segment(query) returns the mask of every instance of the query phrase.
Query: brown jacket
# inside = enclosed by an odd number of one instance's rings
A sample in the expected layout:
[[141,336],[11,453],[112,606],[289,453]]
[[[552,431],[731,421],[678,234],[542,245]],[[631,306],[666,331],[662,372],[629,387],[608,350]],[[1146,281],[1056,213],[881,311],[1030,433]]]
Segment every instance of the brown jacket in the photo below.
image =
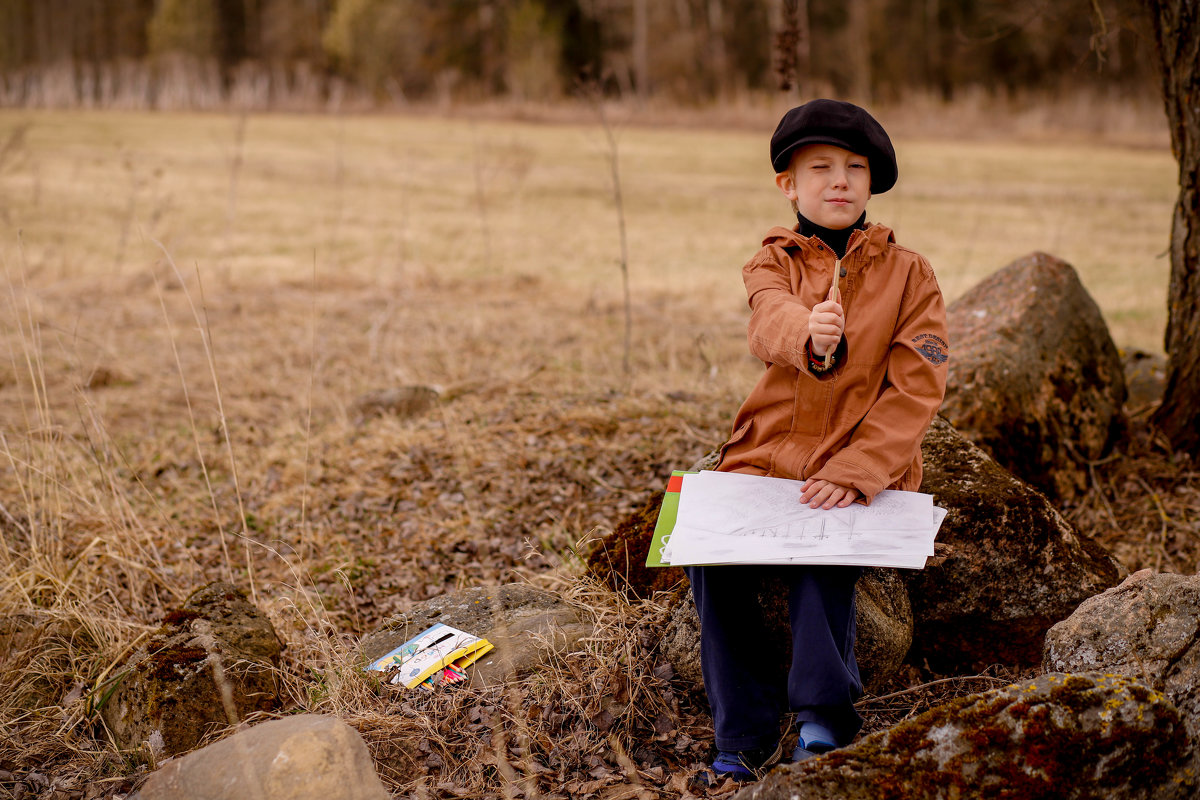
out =
[[748,332],[750,352],[766,364],[766,370],[739,411],[730,440],[723,447],[719,470],[803,479],[813,477],[856,488],[868,502],[882,489],[918,490],[922,477],[920,442],[944,396],[949,353],[944,302],[931,267],[923,257],[896,244],[891,230],[879,224],[853,234],[842,262],[841,297],[846,323],[835,366],[819,375],[808,370],[807,341],[810,309],[828,296],[835,271],[835,254],[818,240],[781,227],[772,228],[758,253],[742,270],[752,312]]

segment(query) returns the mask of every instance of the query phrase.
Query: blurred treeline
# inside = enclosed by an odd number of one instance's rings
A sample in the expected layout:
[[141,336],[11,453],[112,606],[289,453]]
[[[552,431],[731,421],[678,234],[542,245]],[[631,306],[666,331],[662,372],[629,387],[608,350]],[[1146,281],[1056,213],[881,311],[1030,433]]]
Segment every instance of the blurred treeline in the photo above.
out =
[[1138,0],[208,0],[0,0],[0,104],[159,107],[210,107],[234,103],[251,107],[310,107],[350,98],[387,103],[433,100],[510,98],[526,101],[552,101],[585,89],[625,97],[657,97],[700,104],[749,93],[787,90],[799,95],[830,93],[864,102],[898,101],[917,93],[948,101],[965,92],[1052,97],[1085,90],[1128,96],[1157,90],[1153,44]]

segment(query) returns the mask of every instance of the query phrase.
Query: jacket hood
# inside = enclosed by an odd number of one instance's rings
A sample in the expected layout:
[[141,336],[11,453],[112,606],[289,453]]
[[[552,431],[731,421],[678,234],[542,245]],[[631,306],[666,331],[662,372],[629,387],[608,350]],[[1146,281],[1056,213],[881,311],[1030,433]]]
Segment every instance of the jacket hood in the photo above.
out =
[[[762,242],[763,246],[776,246],[784,248],[809,247],[812,239],[799,233],[797,228],[790,229],[782,226],[776,226],[769,230]],[[868,223],[862,231],[867,238],[866,249],[867,255],[872,257],[884,251],[888,245],[896,243],[893,230],[887,226],[875,223]]]

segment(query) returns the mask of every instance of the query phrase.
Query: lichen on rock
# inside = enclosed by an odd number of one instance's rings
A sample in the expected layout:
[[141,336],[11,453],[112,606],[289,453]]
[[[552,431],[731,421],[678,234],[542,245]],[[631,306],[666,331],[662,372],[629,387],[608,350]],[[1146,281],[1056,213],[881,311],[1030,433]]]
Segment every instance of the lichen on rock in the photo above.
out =
[[998,798],[1090,800],[1173,800],[1191,796],[1196,787],[1188,771],[1188,741],[1180,714],[1163,694],[1131,678],[1099,673],[1052,673],[1027,681],[960,698],[819,758],[775,770],[761,782],[738,793],[733,800],[834,800],[899,800],[903,798]]

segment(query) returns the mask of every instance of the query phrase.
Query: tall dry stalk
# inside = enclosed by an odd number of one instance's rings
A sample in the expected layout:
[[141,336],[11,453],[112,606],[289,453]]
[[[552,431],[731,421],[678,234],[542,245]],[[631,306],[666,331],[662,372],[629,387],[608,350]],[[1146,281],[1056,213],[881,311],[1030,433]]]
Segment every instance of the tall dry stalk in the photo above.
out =
[[632,317],[628,251],[625,214],[620,173],[620,156],[617,137],[605,109],[604,101],[597,88],[595,92],[595,103],[608,146],[607,154],[611,171],[613,199],[618,225],[620,252],[619,264],[622,278],[624,318],[623,371],[627,378],[632,373],[631,361]]
[[230,171],[224,237],[220,261],[223,266],[228,269],[232,248],[232,236],[236,219],[239,176],[243,162],[244,145],[248,114],[244,111],[238,115],[234,130],[233,149],[230,158]]
[[0,761],[11,769],[46,769],[59,764],[58,780],[74,770],[88,777],[126,768],[114,751],[83,744],[96,707],[92,688],[104,680],[106,664],[130,650],[147,628],[141,621],[161,611],[161,603],[180,598],[190,574],[178,560],[169,567],[163,561],[159,531],[140,516],[120,474],[131,467],[120,447],[106,429],[84,386],[77,388],[76,406],[82,431],[76,434],[56,415],[51,397],[53,369],[46,365],[46,339],[23,278],[15,281],[4,263],[9,310],[3,315],[16,384],[6,389],[17,394],[24,413],[24,425],[0,432],[0,471],[5,477],[0,528],[0,620],[4,621],[5,648],[0,664]]
[[[196,275],[200,293],[200,308],[196,305],[184,279],[167,248],[155,240],[181,287],[200,336],[217,405],[219,424],[237,502],[240,530],[232,534],[242,540],[252,601],[259,604],[253,548],[258,548],[285,566],[292,579],[287,586],[303,599],[304,608],[295,607],[303,628],[310,635],[322,634],[328,625],[327,614],[319,599],[315,598],[302,556],[297,560],[289,558],[268,543],[260,541],[251,534],[241,484],[238,461],[234,451],[215,354],[209,316],[198,269]],[[191,434],[218,532],[227,578],[234,583],[233,567],[227,540],[227,530],[221,519],[221,514],[199,437],[199,430],[174,331],[169,319],[161,287],[155,277],[159,300],[183,391]],[[317,274],[314,254],[312,288],[312,312],[310,330],[310,365],[304,452],[304,482],[301,506],[301,532],[308,530],[308,500],[311,441],[312,409],[316,370]]]
[[121,229],[111,271],[114,276],[119,274],[125,255],[129,234],[135,220],[137,199],[141,186],[141,180],[138,175],[131,155],[127,153],[122,153],[122,163],[128,173],[130,181],[130,188],[125,210],[122,216]]
[[344,210],[345,157],[344,152],[345,124],[344,119],[339,113],[338,120],[333,179],[334,185],[333,198],[334,208],[328,243],[330,263],[336,269],[341,266],[338,251],[341,224]]
[[473,166],[476,209],[481,231],[483,266],[486,272],[490,273],[492,268],[492,242],[489,222],[487,190],[486,181],[484,173],[485,165],[477,129],[472,125],[473,159]]
[[[257,592],[251,543],[257,543],[250,533],[238,473],[238,467],[232,443],[227,416],[225,412],[222,391],[212,344],[211,330],[198,266],[195,271],[201,298],[202,315],[197,309],[185,280],[166,247],[156,240],[154,242],[162,252],[183,290],[194,320],[200,333],[216,398],[220,428],[226,448],[238,509],[239,521],[246,560],[246,564],[252,600],[257,604]],[[193,432],[195,436],[195,427],[193,418]]]
[[316,253],[313,252],[312,268],[309,355],[310,361],[307,387],[302,486],[301,493],[300,522],[299,526],[301,534],[306,540],[310,532],[308,516],[308,499],[310,487],[310,463],[313,401],[317,363],[316,348],[317,334],[317,298],[318,294]]
[[184,368],[180,356],[176,338],[165,303],[162,288],[157,275],[153,275],[157,294],[180,381],[188,417],[189,427],[196,450],[199,465],[213,513],[213,520],[218,532],[220,545],[226,572],[226,579],[232,583],[234,579],[233,569],[226,537],[225,529],[221,519],[215,493],[199,437],[198,427]]
[[[3,174],[8,162],[26,151],[25,140],[32,123],[22,122],[14,126],[4,141],[0,145],[0,174]],[[0,219],[6,222],[10,221],[10,214],[4,194],[0,192]]]

